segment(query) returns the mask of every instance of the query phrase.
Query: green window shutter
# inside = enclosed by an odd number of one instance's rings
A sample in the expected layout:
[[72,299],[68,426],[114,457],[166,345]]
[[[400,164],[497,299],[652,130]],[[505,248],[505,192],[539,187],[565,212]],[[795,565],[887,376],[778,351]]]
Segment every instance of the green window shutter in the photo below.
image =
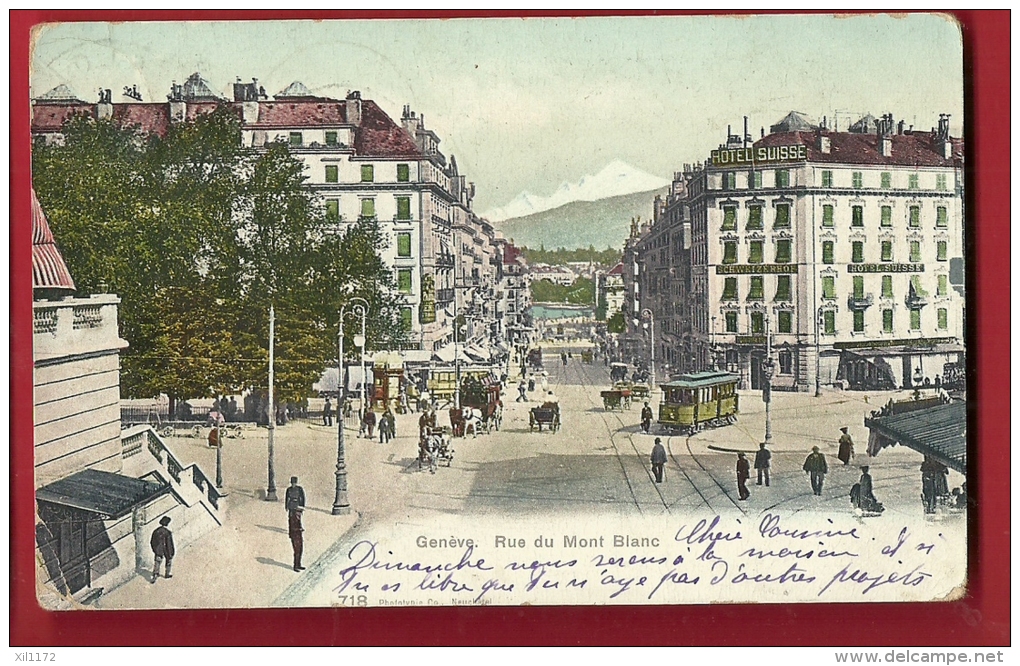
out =
[[883,332],[888,333],[893,333],[893,310],[889,309],[882,310],[883,320]]
[[790,179],[790,172],[787,170],[777,170],[775,173],[775,184],[777,188],[784,188],[789,187]]
[[948,222],[947,209],[944,207],[939,207],[936,209],[937,213],[936,226],[939,228],[947,228]]
[[781,239],[776,241],[776,263],[789,263],[791,260],[791,249],[792,241],[788,239]]
[[412,293],[412,273],[411,269],[398,269],[397,274],[398,290],[403,293]]
[[858,189],[863,188],[863,176],[862,172],[852,172],[852,184],[853,188]]
[[405,306],[401,308],[401,321],[402,327],[404,331],[410,331],[412,327],[412,308]]
[[824,264],[834,264],[834,241],[823,241],[822,246],[822,260]]
[[946,174],[936,174],[936,189],[943,191],[947,190],[947,178]]
[[859,241],[854,241],[852,244],[852,263],[862,263],[864,260],[864,246],[863,242]]
[[883,275],[881,285],[881,296],[884,298],[893,298],[892,275]]
[[791,300],[791,276],[787,275],[779,275],[777,278],[777,286],[775,298],[776,301],[787,301]]
[[361,216],[365,218],[375,218],[375,203],[374,199],[361,199]]
[[726,241],[724,244],[724,255],[722,261],[723,264],[733,264],[737,262],[737,243],[734,241]]
[[751,312],[751,334],[759,334],[764,333],[764,315],[760,312]]
[[749,209],[749,214],[746,229],[751,230],[759,230],[763,228],[762,217],[762,206],[751,206]]
[[853,313],[853,328],[854,332],[864,332],[864,314],[865,314],[863,310],[854,310]]
[[852,227],[864,227],[863,210],[863,206],[852,206]]
[[289,132],[289,144],[292,146],[302,146],[303,142],[302,132]]
[[836,330],[835,327],[835,312],[831,310],[827,310],[823,312],[823,329],[825,334],[830,335],[834,335]]
[[337,183],[338,179],[339,167],[336,165],[326,165],[325,168],[325,181],[328,183]]
[[920,227],[920,206],[911,206],[909,209],[909,226],[913,228]]
[[755,189],[761,189],[763,186],[763,175],[761,171],[754,171],[751,179],[753,183],[752,187]]
[[724,218],[721,230],[725,231],[734,230],[736,229],[736,208],[732,206],[728,206],[723,208],[724,214]]
[[338,133],[335,131],[325,131],[325,141],[326,145],[331,146],[336,146],[338,143]]
[[396,197],[397,212],[396,216],[398,220],[410,220],[411,216],[410,197]]
[[910,174],[908,178],[908,189],[915,190],[919,188],[919,174]]
[[892,227],[892,206],[881,206],[881,227]]
[[939,274],[937,277],[937,296],[944,296],[948,294],[948,276],[945,274]]
[[361,182],[374,182],[374,165],[361,165]]
[[910,247],[909,260],[916,263],[921,261],[921,256],[920,241],[910,241]]
[[397,256],[406,258],[411,256],[411,233],[397,233]]
[[822,208],[823,215],[822,218],[822,227],[834,227],[834,206],[830,204],[825,204]]
[[863,276],[853,276],[853,297],[856,299],[862,299],[864,296],[864,280]]
[[763,300],[764,296],[764,280],[763,276],[751,276],[750,281],[750,289],[748,295],[747,300]]
[[737,277],[726,277],[724,284],[724,289],[722,299],[725,300],[735,300],[738,298],[737,289]]
[[881,188],[885,189],[889,189],[892,187],[891,180],[891,172],[881,172]]
[[910,309],[910,329],[915,331],[920,330],[921,326],[921,310],[917,308]]
[[948,249],[947,241],[937,241],[937,261],[947,261]]
[[834,276],[822,276],[822,297],[828,299],[835,299],[835,280]]
[[778,314],[778,328],[780,333],[792,333],[792,313],[788,311],[780,311]]
[[326,218],[332,220],[336,220],[340,218],[339,199],[326,199]]
[[750,241],[750,249],[748,262],[754,264],[763,262],[763,257],[764,241]]
[[397,164],[397,182],[409,182],[410,178],[409,164]]
[[937,325],[939,330],[946,330],[948,327],[948,310],[944,308],[939,308],[937,311]]
[[791,223],[790,216],[790,204],[783,203],[776,206],[776,211],[775,228],[789,228]]
[[881,241],[881,261],[886,262],[891,262],[893,259],[893,246],[891,241]]
[[832,188],[832,171],[825,170],[821,172],[822,187],[828,188]]
[[737,313],[731,311],[725,313],[725,318],[726,332],[731,333],[737,333]]

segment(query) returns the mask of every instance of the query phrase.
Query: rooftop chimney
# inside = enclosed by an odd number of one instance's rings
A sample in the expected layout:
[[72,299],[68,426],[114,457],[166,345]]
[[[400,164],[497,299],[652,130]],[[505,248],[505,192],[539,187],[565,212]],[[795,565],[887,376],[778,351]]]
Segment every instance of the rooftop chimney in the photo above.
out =
[[112,93],[110,89],[100,89],[99,94],[99,101],[96,108],[97,119],[102,120],[107,120],[111,119],[113,114]]
[[883,157],[890,157],[892,152],[892,141],[890,136],[882,136],[879,138],[880,146],[880,152]]
[[831,151],[831,138],[827,135],[819,133],[818,138],[818,149],[821,153],[825,154],[829,154]]
[[937,143],[937,148],[940,155],[945,159],[950,159],[952,156],[952,145],[950,135],[949,122],[950,114],[939,114],[939,123],[936,137]]
[[347,95],[346,102],[346,113],[348,122],[356,126],[360,126],[362,119],[362,104],[360,91],[352,91]]

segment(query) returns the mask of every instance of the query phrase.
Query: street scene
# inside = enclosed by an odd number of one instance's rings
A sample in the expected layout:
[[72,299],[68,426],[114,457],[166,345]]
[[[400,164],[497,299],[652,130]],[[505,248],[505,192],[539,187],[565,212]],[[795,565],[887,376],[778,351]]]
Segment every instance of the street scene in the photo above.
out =
[[[49,609],[225,608],[322,606],[955,600],[966,592],[967,513],[966,234],[961,46],[956,28],[935,15],[889,17],[655,18],[500,23],[506,33],[482,46],[488,20],[50,25],[39,33],[32,87],[32,212],[32,249],[37,597]],[[711,52],[718,38],[761,47],[761,80],[749,88],[740,68],[708,62],[698,75],[675,65],[678,34]],[[867,61],[836,76],[821,65],[868,38],[867,60],[910,52],[911,86],[875,89]],[[768,65],[795,61],[845,92],[817,93],[805,73],[788,96],[773,93],[791,82]],[[413,44],[416,84],[373,48],[381,43]],[[205,35],[223,58],[185,59],[172,44]],[[625,42],[641,43],[638,70],[596,47]],[[359,62],[350,70],[294,59],[287,45],[307,41],[322,62]],[[250,64],[231,50],[247,36],[267,46]],[[778,48],[773,35],[787,29],[813,38]],[[122,65],[142,44],[153,47],[140,70]],[[626,113],[624,101],[655,98],[650,108]],[[902,44],[940,45],[936,56]]]

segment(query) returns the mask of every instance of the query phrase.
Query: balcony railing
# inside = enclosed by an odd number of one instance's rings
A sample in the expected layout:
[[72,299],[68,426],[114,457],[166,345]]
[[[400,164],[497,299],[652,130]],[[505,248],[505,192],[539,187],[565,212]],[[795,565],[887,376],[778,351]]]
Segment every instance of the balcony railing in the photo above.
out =
[[451,269],[455,267],[455,256],[451,253],[444,253],[436,256],[435,263],[436,268]]
[[436,290],[436,305],[452,303],[455,297],[455,290],[452,288],[444,288]]
[[857,311],[864,310],[873,305],[874,300],[873,295],[869,293],[869,294],[858,296],[850,295],[848,298],[848,309]]

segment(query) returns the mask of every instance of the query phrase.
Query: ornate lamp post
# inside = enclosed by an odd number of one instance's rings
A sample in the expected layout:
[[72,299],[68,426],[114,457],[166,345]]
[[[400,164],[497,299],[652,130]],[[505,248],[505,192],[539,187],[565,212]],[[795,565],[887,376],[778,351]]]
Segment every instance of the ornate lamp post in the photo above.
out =
[[774,373],[774,363],[772,357],[772,352],[770,322],[768,315],[765,315],[765,322],[766,357],[762,367],[765,382],[763,388],[763,400],[765,404],[765,443],[771,443],[773,439],[772,431],[771,410],[771,383]]
[[275,310],[271,305],[269,315],[269,364],[268,395],[270,416],[268,420],[268,483],[265,501],[277,501],[277,493],[275,483],[274,448],[275,420],[274,391],[274,363],[275,331]]
[[[347,477],[345,456],[344,423],[342,412],[346,392],[343,377],[344,339],[344,323],[347,305],[353,304],[353,313],[362,317],[362,336],[356,336],[356,343],[361,337],[362,349],[364,344],[364,331],[368,310],[368,304],[364,299],[356,297],[340,308],[338,346],[338,399],[338,438],[335,497],[331,515],[347,514],[351,511],[347,493]],[[364,375],[362,381],[362,394],[364,402]]]
[[821,389],[820,366],[820,339],[821,325],[823,317],[823,308],[819,307],[816,314],[815,325],[816,366],[815,389],[815,397],[821,397],[822,393]]
[[655,344],[654,313],[649,309],[644,309],[641,314],[642,319],[646,319],[649,323],[650,341],[650,389],[653,391],[656,383],[655,366]]

